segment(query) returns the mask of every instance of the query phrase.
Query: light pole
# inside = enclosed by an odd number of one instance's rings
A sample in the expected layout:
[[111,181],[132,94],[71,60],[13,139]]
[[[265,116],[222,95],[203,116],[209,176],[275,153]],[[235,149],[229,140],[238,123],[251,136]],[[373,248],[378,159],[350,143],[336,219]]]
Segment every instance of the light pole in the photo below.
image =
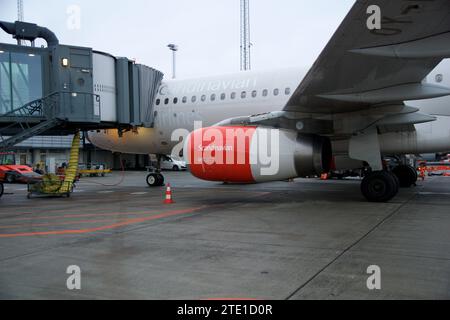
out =
[[172,59],[173,57],[172,66],[172,78],[175,79],[176,77],[176,53],[178,50],[178,46],[174,44],[170,44],[167,46],[172,52]]

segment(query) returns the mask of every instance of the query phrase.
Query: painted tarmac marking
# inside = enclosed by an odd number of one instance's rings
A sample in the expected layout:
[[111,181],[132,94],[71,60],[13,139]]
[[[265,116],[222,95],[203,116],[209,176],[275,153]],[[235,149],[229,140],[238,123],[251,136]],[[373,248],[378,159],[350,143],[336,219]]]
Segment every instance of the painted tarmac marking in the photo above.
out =
[[89,217],[108,216],[132,215],[142,215],[149,214],[149,212],[147,211],[138,211],[136,212],[116,212],[104,213],[82,214],[76,214],[60,215],[48,216],[34,217],[20,218],[8,219],[8,221],[18,221],[37,220],[54,219],[75,218],[85,218]]
[[35,236],[58,235],[73,235],[91,233],[101,231],[109,230],[130,225],[136,224],[148,221],[156,220],[169,217],[181,215],[195,212],[208,207],[209,206],[202,206],[200,207],[170,211],[148,217],[142,218],[129,219],[121,222],[99,227],[82,229],[68,230],[53,231],[35,232],[17,233],[11,234],[0,234],[0,238],[5,238],[28,237]]
[[130,195],[144,195],[148,193],[149,192],[137,192],[133,193],[130,193]]
[[440,192],[418,192],[419,195],[450,195],[450,193]]
[[111,219],[89,220],[78,220],[63,222],[53,223],[53,222],[34,224],[24,224],[12,225],[0,226],[0,229],[6,229],[23,228],[30,227],[35,228],[33,227],[52,226],[66,225],[75,224],[92,224],[106,222],[121,222],[129,220],[125,218],[120,218],[122,219]]

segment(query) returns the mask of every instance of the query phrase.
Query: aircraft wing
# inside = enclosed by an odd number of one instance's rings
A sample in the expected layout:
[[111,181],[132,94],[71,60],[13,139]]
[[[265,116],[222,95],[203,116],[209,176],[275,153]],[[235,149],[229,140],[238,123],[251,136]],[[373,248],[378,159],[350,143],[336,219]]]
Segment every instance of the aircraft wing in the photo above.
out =
[[[450,89],[426,83],[422,80],[445,58],[450,57],[450,0],[358,0],[348,14],[293,95],[284,108],[285,112],[299,112],[311,114],[332,114],[350,112],[364,109],[376,105],[403,105],[403,101],[433,98],[450,94]],[[381,29],[370,30],[366,22],[374,15],[367,12],[374,4],[381,9]]]

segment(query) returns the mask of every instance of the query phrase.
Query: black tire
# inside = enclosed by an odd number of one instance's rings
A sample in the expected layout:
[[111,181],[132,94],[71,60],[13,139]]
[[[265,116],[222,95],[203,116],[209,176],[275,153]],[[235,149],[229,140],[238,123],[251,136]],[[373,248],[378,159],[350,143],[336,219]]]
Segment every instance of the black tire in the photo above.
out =
[[157,186],[164,186],[165,179],[163,175],[161,174],[157,174],[158,184]]
[[418,178],[417,172],[414,167],[404,165],[400,165],[396,167],[392,171],[399,180],[400,184],[400,187],[404,188],[408,188],[415,184],[416,183]]
[[151,173],[147,175],[146,181],[149,187],[156,187],[158,184],[158,179],[157,174],[153,173]]
[[164,185],[164,177],[162,174],[156,173],[151,173],[147,175],[146,181],[149,187],[158,187]]
[[175,165],[174,167],[173,165],[173,171],[180,171],[180,168],[179,167]]
[[384,171],[377,171],[369,174],[364,178],[361,184],[361,191],[364,196],[368,201],[373,202],[387,202],[396,196],[399,190],[399,186],[397,183],[396,179],[392,173]]
[[2,183],[0,183],[0,198],[1,198],[4,192],[4,187]]
[[394,174],[391,171],[391,175],[394,180],[394,181],[396,185],[397,191],[398,193],[398,191],[401,187],[400,179]]

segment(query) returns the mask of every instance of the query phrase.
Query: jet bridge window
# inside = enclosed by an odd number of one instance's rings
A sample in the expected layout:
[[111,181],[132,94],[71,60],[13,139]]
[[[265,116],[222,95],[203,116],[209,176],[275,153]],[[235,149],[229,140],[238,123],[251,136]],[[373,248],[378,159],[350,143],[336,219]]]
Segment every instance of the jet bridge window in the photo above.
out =
[[13,53],[0,50],[0,115],[21,107],[27,103],[43,97],[43,90],[42,85],[43,81],[42,76],[42,58],[39,54],[17,53]]

